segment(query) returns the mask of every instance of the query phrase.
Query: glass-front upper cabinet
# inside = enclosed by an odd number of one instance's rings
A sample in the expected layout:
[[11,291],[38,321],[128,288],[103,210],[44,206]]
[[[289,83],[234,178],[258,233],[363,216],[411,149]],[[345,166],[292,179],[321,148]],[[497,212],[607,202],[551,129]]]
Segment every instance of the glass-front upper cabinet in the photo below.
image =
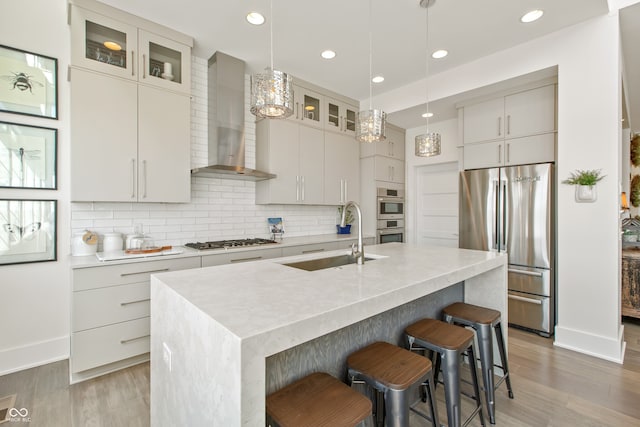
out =
[[300,86],[295,85],[294,88],[294,98],[295,102],[294,109],[294,114],[288,119],[299,121],[306,125],[321,128],[323,127],[324,115],[324,111],[323,96],[315,92]]
[[74,6],[71,13],[71,20],[72,38],[71,42],[72,54],[72,64],[77,66],[134,80],[137,79],[135,66],[137,51],[137,28],[102,15]]
[[356,107],[340,101],[330,98],[326,98],[326,113],[325,129],[347,134],[351,135],[355,135],[355,131],[357,114],[357,109]]
[[189,93],[191,84],[190,77],[190,47],[181,43],[141,30],[139,30],[139,43],[141,54],[140,62],[142,70],[138,80],[143,82],[168,89],[181,91]]
[[150,32],[138,27],[80,7],[74,6],[71,13],[72,39],[72,65],[176,91],[190,93],[191,46]]

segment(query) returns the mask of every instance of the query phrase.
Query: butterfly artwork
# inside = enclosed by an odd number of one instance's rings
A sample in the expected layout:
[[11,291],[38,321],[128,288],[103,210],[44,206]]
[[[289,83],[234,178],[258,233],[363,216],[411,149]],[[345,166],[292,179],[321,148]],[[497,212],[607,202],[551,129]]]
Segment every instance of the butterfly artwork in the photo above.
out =
[[4,228],[14,242],[18,242],[24,239],[29,240],[33,238],[35,234],[41,227],[41,222],[35,222],[24,226],[20,226],[13,224],[4,224]]

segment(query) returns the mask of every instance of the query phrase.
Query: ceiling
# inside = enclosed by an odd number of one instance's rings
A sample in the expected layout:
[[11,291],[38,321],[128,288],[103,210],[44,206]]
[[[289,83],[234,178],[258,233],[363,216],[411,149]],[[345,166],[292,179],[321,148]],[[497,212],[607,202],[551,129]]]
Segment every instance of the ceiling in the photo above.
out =
[[[373,95],[392,90],[424,78],[426,74],[426,12],[419,5],[419,0],[274,0],[273,5],[273,27],[274,67],[317,85],[362,101],[369,98],[369,30],[372,34],[373,75],[381,74],[386,78],[383,83],[373,85]],[[444,60],[429,59],[429,74],[435,74],[512,46],[608,12],[608,0],[437,0],[429,10],[429,50],[446,49],[450,52]],[[102,0],[102,2],[195,37],[194,55],[207,59],[218,50],[246,61],[249,72],[257,72],[269,65],[269,0],[190,0],[151,2],[147,0]],[[394,112],[388,121],[405,128],[419,126],[424,120],[419,115],[414,118],[414,112]],[[430,104],[436,115],[432,121],[440,120],[453,111],[450,99]],[[522,24],[518,18],[531,9],[544,9],[544,16],[534,23]],[[248,24],[244,18],[249,11],[260,11],[268,20],[259,27]],[[335,50],[338,55],[332,60],[321,59],[320,52],[325,49]],[[369,7],[371,1],[371,26],[369,23]]]

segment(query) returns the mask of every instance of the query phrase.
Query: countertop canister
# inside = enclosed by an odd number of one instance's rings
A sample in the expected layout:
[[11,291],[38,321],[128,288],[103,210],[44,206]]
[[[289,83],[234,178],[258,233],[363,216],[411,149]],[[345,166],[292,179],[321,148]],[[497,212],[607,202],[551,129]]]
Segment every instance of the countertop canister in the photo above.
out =
[[103,251],[108,252],[119,251],[123,249],[123,238],[121,233],[115,232],[105,233],[103,240]]

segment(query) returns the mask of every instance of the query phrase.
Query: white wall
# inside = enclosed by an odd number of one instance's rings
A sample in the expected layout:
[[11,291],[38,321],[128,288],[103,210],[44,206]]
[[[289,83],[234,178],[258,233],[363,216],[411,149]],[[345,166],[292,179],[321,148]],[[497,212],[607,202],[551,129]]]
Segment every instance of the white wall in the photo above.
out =
[[[575,203],[572,186],[559,185],[557,199],[558,321],[554,344],[618,362],[623,358],[623,329],[620,322],[620,255],[618,205],[620,174],[620,114],[621,98],[620,92],[619,25],[615,12],[483,58],[430,78],[428,82],[435,100],[553,66],[558,66],[558,144],[557,173],[561,181],[576,169],[602,169],[607,176],[598,186],[598,200],[594,203]],[[377,96],[373,103],[389,113],[422,103],[418,94],[422,93],[423,81]]]
[[0,113],[0,121],[35,125],[58,129],[58,169],[57,173],[58,190],[32,190],[0,189],[0,198],[11,199],[58,199],[57,221],[58,241],[58,261],[32,264],[20,264],[0,267],[0,298],[2,305],[0,312],[0,374],[68,357],[69,347],[69,269],[66,255],[69,244],[69,137],[69,85],[67,81],[67,67],[69,63],[69,29],[66,23],[66,2],[62,0],[53,1],[41,0],[24,0],[17,2],[2,2],[0,16],[1,44],[53,57],[58,59],[58,120],[45,119],[5,113]]

